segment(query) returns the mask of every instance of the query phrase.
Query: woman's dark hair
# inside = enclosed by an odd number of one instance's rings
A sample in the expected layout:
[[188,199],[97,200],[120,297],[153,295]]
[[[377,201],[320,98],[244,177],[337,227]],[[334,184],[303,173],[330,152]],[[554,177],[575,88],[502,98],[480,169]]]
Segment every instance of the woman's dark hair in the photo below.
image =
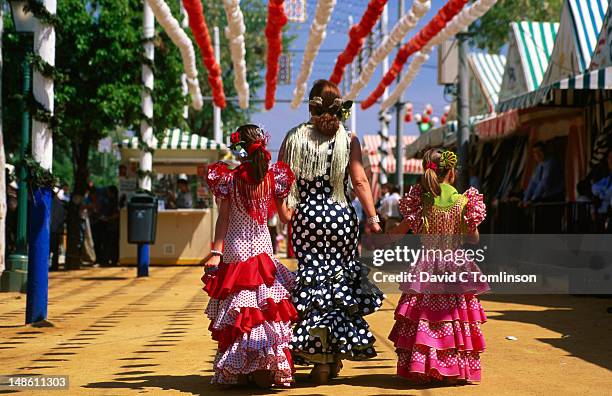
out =
[[[267,173],[269,161],[266,157],[265,147],[254,151],[246,158],[251,161],[252,165],[250,169],[250,177],[259,183],[263,180]],[[236,131],[240,133],[240,139],[246,143],[244,149],[248,151],[249,146],[258,141],[263,141],[265,138],[261,129],[257,125],[247,124],[239,127]]]
[[424,173],[421,179],[421,183],[426,192],[430,193],[436,197],[441,194],[441,189],[440,185],[448,174],[452,167],[441,167],[440,161],[443,150],[437,148],[433,148],[424,153],[422,164]]
[[341,109],[334,103],[337,99],[341,98],[341,93],[337,85],[327,80],[316,80],[309,93],[309,100],[311,101],[316,97],[320,97],[322,100],[320,104],[316,104],[310,103],[309,108],[312,122],[317,131],[328,136],[334,136],[340,125],[340,121],[338,114]]

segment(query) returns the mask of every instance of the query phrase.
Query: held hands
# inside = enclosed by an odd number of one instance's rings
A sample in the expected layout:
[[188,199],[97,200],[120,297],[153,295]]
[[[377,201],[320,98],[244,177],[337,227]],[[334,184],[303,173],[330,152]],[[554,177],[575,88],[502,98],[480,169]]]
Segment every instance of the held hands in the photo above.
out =
[[383,233],[379,223],[374,223],[372,224],[368,224],[368,225],[370,232],[377,234]]

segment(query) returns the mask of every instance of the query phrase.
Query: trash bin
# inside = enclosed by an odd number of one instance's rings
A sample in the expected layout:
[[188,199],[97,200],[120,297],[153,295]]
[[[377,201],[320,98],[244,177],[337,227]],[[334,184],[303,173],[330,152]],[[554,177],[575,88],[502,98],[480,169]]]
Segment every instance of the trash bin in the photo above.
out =
[[156,197],[146,194],[135,194],[128,203],[128,243],[135,244],[146,243],[151,244],[155,244],[156,231],[157,213],[158,205]]

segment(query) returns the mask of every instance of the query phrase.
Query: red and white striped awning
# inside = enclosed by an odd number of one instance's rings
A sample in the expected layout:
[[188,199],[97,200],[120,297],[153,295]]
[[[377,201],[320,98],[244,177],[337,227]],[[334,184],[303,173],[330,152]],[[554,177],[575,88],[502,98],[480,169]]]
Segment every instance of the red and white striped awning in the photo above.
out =
[[494,114],[482,120],[477,122],[474,126],[476,133],[481,140],[489,140],[502,138],[510,135],[516,131],[520,126],[519,110],[510,110],[503,113]]
[[[381,135],[365,135],[363,138],[364,149],[368,151],[368,157],[372,172],[376,173],[380,173],[381,161],[381,154],[379,150],[381,146]],[[394,150],[396,141],[395,136],[390,136],[388,140],[387,149],[388,154],[385,157],[384,170],[389,174],[395,173],[396,163]],[[423,174],[422,161],[417,159],[404,159],[404,174]],[[417,136],[403,136],[404,144],[404,148],[411,144],[416,140]]]

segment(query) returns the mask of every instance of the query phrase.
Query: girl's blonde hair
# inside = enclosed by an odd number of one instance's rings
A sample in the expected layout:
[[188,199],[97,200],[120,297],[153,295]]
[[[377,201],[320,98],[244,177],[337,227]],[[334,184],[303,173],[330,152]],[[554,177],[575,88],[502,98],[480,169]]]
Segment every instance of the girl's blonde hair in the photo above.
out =
[[422,162],[424,173],[421,179],[421,183],[426,192],[430,193],[436,197],[441,194],[441,189],[440,185],[447,176],[450,171],[456,167],[457,161],[457,157],[455,153],[451,151],[447,151],[437,148],[433,148],[424,153]]

